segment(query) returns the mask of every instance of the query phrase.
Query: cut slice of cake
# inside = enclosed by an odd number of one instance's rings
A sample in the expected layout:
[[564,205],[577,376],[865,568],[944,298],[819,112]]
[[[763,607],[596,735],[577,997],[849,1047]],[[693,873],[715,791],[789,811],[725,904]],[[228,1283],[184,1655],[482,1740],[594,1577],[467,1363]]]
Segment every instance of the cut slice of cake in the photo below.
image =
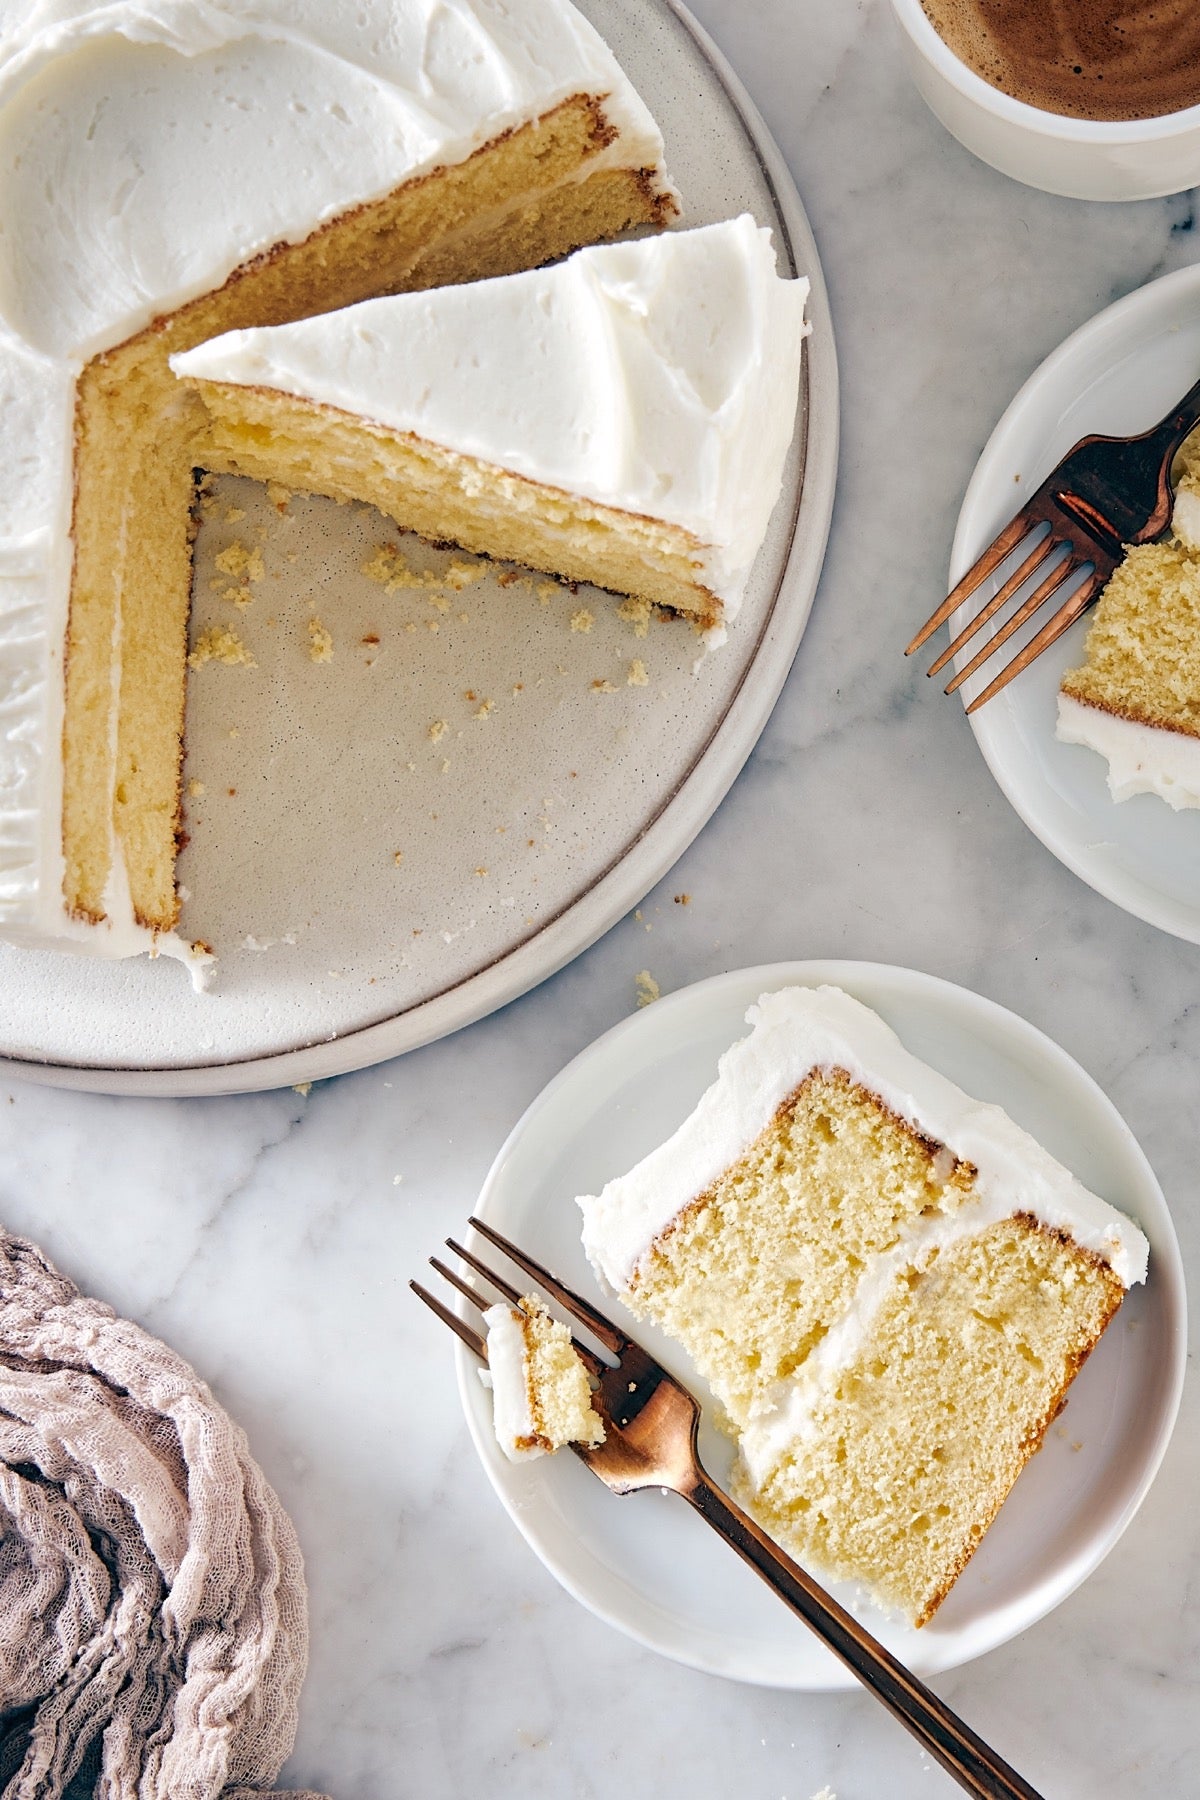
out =
[[673,1137],[599,1195],[582,1198],[584,1247],[603,1282],[685,1347],[739,1446],[734,1492],[772,1535],[815,1572],[864,1584],[879,1602],[921,1626],[933,1616],[1063,1403],[1071,1382],[1133,1283],[1145,1279],[1148,1246],[1139,1228],[1083,1186],[998,1108],[977,1102],[907,1052],[881,1018],[841,990],[791,988],[763,997],[748,1015],[754,1030],[722,1057],[717,1080]]
[[499,1304],[486,1311],[488,1369],[486,1373],[492,1387],[494,1427],[499,1444],[510,1461],[524,1460],[574,1444],[594,1446],[604,1442],[604,1427],[592,1404],[591,1389],[586,1370],[574,1349],[567,1326],[553,1318],[540,1298],[526,1295],[516,1307]]
[[578,252],[559,265],[474,284],[382,299],[295,325],[235,332],[171,359],[185,387],[197,392],[209,416],[201,455],[207,467],[373,504],[420,535],[664,605],[711,629],[734,614],[774,505],[795,425],[807,281],[780,278],[769,233],[744,216],[717,225]]
[[607,47],[567,0],[486,0],[432,7],[424,0],[367,0],[350,7],[305,0],[175,0],[168,8],[138,0],[107,8],[68,0],[18,9],[0,35],[0,935],[19,943],[127,956],[152,947],[190,958],[174,931],[193,483],[206,416],[197,398],[170,374],[168,356],[238,326],[271,325],[347,306],[372,294],[477,278],[532,266],[631,227],[663,225],[677,210],[656,127]]
[[1188,442],[1177,461],[1174,509],[1170,530],[1163,541],[1130,548],[1102,593],[1087,634],[1084,665],[1066,672],[1060,685],[1056,735],[1061,741],[1086,746],[1107,759],[1109,792],[1118,803],[1138,793],[1155,794],[1176,810],[1200,807],[1200,443]]

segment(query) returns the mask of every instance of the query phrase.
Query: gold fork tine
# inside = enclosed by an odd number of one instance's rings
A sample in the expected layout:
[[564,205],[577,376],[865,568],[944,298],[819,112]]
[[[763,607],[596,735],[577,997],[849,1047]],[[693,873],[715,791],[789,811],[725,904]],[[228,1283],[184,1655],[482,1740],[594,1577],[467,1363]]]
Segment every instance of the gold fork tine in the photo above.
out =
[[417,1295],[461,1340],[471,1350],[483,1361],[487,1362],[486,1343],[482,1336],[467,1325],[415,1280],[410,1280],[409,1286]]
[[1001,690],[1075,622],[1089,604],[1091,596],[1103,578],[1099,570],[1094,570],[1081,586],[1072,594],[1022,650],[1005,667],[985,689],[965,709],[970,714]]
[[1000,564],[1041,521],[1025,509],[1009,522],[981,555],[907,646],[905,654],[910,655],[922,646],[927,640]]
[[[446,1239],[447,1247],[455,1254],[459,1256],[512,1304],[517,1306],[521,1297],[517,1289],[497,1276],[483,1263],[453,1239]],[[481,1299],[456,1275],[431,1256],[430,1262],[446,1279],[484,1310],[489,1303]]]
[[1085,559],[1071,555],[1064,561],[1059,563],[1050,574],[988,640],[961,672],[957,674],[944,690],[947,695],[953,693],[1047,601],[1056,593],[1067,580],[1083,566]]
[[614,1354],[620,1354],[629,1341],[615,1325],[538,1263],[489,1226],[473,1215],[468,1223],[499,1249],[514,1263],[541,1284],[562,1307],[587,1326],[600,1341]]
[[936,675],[981,628],[1010,600],[1048,556],[1064,546],[1051,530],[1035,547],[1014,573],[933,662],[927,672],[930,677]]
[[[519,1291],[496,1274],[486,1265],[454,1240],[447,1239],[447,1246],[463,1259],[515,1307],[519,1306],[521,1298]],[[470,1285],[438,1259],[431,1256],[430,1263],[443,1277],[481,1311],[486,1311],[488,1304]],[[572,1346],[592,1375],[599,1378],[608,1366],[588,1347],[572,1337]]]
[[[492,1303],[482,1296],[465,1280],[436,1257],[430,1257],[429,1261],[434,1270],[438,1273],[479,1311],[484,1313]],[[518,1297],[513,1290],[507,1290],[493,1277],[488,1277],[516,1305]]]

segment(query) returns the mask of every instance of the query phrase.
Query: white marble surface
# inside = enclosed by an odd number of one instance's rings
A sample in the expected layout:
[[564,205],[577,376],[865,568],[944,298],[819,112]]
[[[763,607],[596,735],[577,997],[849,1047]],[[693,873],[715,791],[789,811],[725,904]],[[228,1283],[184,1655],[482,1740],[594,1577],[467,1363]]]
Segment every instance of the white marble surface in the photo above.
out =
[[[1192,197],[1108,208],[1054,199],[1016,186],[959,150],[903,81],[883,0],[700,0],[698,12],[744,78],[788,155],[821,245],[840,339],[844,449],[834,533],[814,617],[790,681],[754,758],[704,834],[643,909],[563,973],[501,1014],[398,1063],[297,1093],[214,1101],[137,1103],[17,1085],[0,1089],[0,1218],[38,1239],[69,1273],[190,1355],[238,1418],[296,1520],[309,1562],[314,1652],[290,1778],[340,1796],[688,1796],[805,1800],[827,1783],[841,1800],[916,1800],[957,1791],[865,1695],[799,1696],[740,1688],[682,1670],[635,1649],[560,1593],[509,1525],[473,1459],[455,1399],[449,1347],[404,1291],[407,1278],[468,1209],[496,1148],[524,1106],[569,1057],[632,1008],[636,971],[648,967],[666,990],[722,969],[785,957],[846,955],[910,964],[980,989],[1051,1032],[1097,1077],[1127,1117],[1163,1180],[1190,1269],[1200,1265],[1195,1189],[1200,953],[1123,915],[1067,874],[1013,816],[991,782],[962,717],[898,651],[941,587],[956,506],[976,455],[1012,391],[1062,336],[1112,298],[1197,255]],[[940,1691],[1054,1800],[1194,1794],[1195,1676],[1200,1648],[1199,1422],[1193,1386],[1160,1480],[1122,1543],[1082,1590],[1017,1642],[938,1682]]]

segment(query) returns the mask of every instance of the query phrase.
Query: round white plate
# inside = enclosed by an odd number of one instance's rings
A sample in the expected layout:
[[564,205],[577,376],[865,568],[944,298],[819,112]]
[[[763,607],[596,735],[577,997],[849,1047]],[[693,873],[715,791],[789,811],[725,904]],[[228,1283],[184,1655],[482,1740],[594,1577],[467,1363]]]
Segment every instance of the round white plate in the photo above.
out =
[[[618,1318],[711,1408],[710,1398],[678,1348],[601,1296],[582,1250],[575,1199],[628,1168],[678,1127],[713,1077],[718,1057],[744,1030],[745,1009],[763,992],[790,984],[835,983],[880,1012],[913,1051],[978,1097],[998,1102],[1089,1186],[1138,1220],[1152,1244],[1148,1284],[1133,1291],[1071,1391],[1067,1408],[1024,1473],[980,1549],[931,1624],[919,1631],[888,1621],[844,1586],[834,1590],[912,1668],[927,1675],[962,1663],[1009,1639],[1063,1600],[1101,1561],[1134,1515],[1164,1454],[1180,1400],[1186,1352],[1184,1284],[1175,1232],[1158,1183],[1137,1144],[1104,1094],[1067,1054],[1027,1023],[990,1001],[922,973],[866,963],[797,962],[728,973],[675,993],[618,1025],[568,1065],[526,1112],[498,1156],[479,1199],[480,1215]],[[752,1683],[814,1691],[854,1685],[849,1674],[677,1497],[653,1492],[617,1499],[570,1454],[513,1465],[500,1453],[491,1428],[491,1404],[473,1357],[459,1348],[459,1386],[474,1443],[493,1486],[530,1546],[570,1593],[634,1639],[687,1665]],[[704,1422],[702,1458],[719,1482],[728,1474],[731,1447]]]
[[[985,758],[1006,797],[1047,848],[1093,888],[1136,916],[1192,942],[1200,942],[1200,811],[1175,813],[1154,796],[1142,795],[1116,805],[1107,791],[1105,759],[1084,748],[1055,740],[1056,693],[1063,671],[1082,662],[1087,615],[970,721]],[[953,546],[950,574],[951,586],[1077,439],[1089,433],[1132,434],[1154,425],[1192,384],[1200,370],[1200,266],[1192,266],[1151,283],[1104,310],[1068,338],[1033,374],[1003,415],[982,454],[963,501]],[[996,588],[990,582],[953,618],[956,632]],[[962,692],[971,698],[996,671],[987,663]],[[1014,640],[1014,649],[1037,627],[1031,625]],[[965,666],[974,644],[956,666]]]
[[[0,947],[0,1054],[9,1073],[98,1091],[173,1094],[242,1091],[322,1078],[384,1059],[463,1026],[509,1001],[568,962],[633,906],[683,852],[723,797],[756,742],[785,680],[806,622],[825,550],[837,457],[836,359],[816,247],[786,166],[736,79],[685,12],[663,0],[583,0],[660,123],[690,226],[748,212],[773,230],[782,273],[806,273],[812,288],[798,425],[776,511],[726,648],[697,664],[699,642],[686,624],[654,622],[641,639],[608,596],[501,583],[494,569],[439,613],[427,592],[383,589],[362,567],[396,531],[372,511],[297,495],[281,520],[258,484],[222,480],[198,539],[194,629],[230,611],[212,594],[214,559],[235,540],[261,545],[267,573],[236,624],[258,666],[199,669],[189,683],[184,934],[211,942],[220,957],[214,987],[194,996],[180,967],[138,959],[122,964]],[[314,610],[335,638],[333,662],[312,664],[307,626]],[[409,559],[438,569],[451,559],[408,540]],[[580,611],[594,616],[590,630],[571,629]]]

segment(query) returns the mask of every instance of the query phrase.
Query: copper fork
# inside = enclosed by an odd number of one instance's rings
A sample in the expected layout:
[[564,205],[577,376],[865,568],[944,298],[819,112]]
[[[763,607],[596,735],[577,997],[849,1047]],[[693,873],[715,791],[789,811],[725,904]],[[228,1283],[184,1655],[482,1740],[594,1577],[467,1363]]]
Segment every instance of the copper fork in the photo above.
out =
[[[614,1362],[606,1361],[578,1339],[572,1341],[597,1386],[592,1401],[605,1426],[605,1442],[596,1448],[574,1446],[577,1455],[614,1492],[622,1496],[645,1488],[669,1489],[683,1497],[915,1736],[968,1793],[989,1800],[1039,1800],[1037,1792],[770,1539],[705,1473],[697,1454],[698,1403],[690,1393],[613,1322],[490,1226],[473,1216],[468,1223],[538,1285],[598,1341]],[[414,1280],[409,1285],[470,1350],[486,1362],[486,1343],[481,1334]],[[448,1249],[513,1305],[520,1292],[471,1251],[449,1239]],[[473,1307],[483,1312],[492,1303],[438,1258],[430,1258],[433,1268]]]
[[1036,576],[1038,584],[945,687],[947,695],[957,690],[1028,621],[1055,597],[1063,596],[1056,610],[965,710],[970,714],[987,702],[1062,635],[1095,600],[1129,547],[1159,538],[1170,524],[1173,500],[1169,477],[1173,457],[1200,419],[1200,386],[1198,382],[1155,427],[1135,437],[1088,436],[1080,439],[985,550],[907,646],[906,655],[914,653],[991,576],[1019,551],[1026,552],[996,591],[930,666],[928,676],[937,673]]

